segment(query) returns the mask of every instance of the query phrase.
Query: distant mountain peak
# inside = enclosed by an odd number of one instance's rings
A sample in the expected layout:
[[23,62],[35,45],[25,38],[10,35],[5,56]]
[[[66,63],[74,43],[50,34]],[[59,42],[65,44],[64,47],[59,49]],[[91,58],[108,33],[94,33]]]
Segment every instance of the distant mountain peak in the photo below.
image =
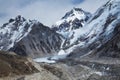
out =
[[69,21],[73,21],[75,18],[80,19],[84,19],[86,14],[88,15],[88,13],[90,17],[92,15],[90,13],[85,11],[80,8],[73,8],[73,9],[67,12],[61,19],[61,20],[65,19]]
[[[91,14],[90,13],[85,11],[80,8],[73,8],[73,9],[67,12],[61,19],[62,20],[57,21],[55,24],[55,26],[59,26],[64,24],[65,23],[72,23],[77,21],[82,22],[86,21],[85,22],[87,21],[90,16],[91,18]],[[79,26],[80,26],[80,25],[79,24]]]
[[20,15],[19,15],[14,19],[17,21],[25,21],[26,19]]
[[14,18],[9,19],[9,23],[14,22],[14,21],[17,22],[22,22],[26,21],[26,19],[20,15],[19,15]]
[[66,13],[64,17],[60,18],[62,19],[58,21],[53,25],[53,29],[59,33],[60,34],[61,34],[66,38],[67,37],[68,39],[68,36],[72,35],[74,32],[74,30],[79,29],[84,26],[87,21],[91,16],[91,14],[90,13],[85,11],[80,8],[73,8],[73,9]]
[[83,14],[84,11],[80,8],[73,8],[73,9],[66,13],[64,17],[61,18],[63,19],[67,19],[69,17],[75,16],[79,14]]

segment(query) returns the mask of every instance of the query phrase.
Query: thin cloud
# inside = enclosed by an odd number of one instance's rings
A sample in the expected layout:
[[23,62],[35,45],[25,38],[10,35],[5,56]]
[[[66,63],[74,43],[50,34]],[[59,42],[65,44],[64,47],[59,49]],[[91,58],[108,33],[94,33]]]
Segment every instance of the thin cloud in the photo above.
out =
[[109,0],[101,0],[103,1],[99,0],[86,0],[81,4],[75,6],[82,8],[83,8],[83,9],[92,13],[93,13],[100,7],[108,1]]
[[86,0],[72,0],[72,3],[76,5],[76,4],[80,4]]

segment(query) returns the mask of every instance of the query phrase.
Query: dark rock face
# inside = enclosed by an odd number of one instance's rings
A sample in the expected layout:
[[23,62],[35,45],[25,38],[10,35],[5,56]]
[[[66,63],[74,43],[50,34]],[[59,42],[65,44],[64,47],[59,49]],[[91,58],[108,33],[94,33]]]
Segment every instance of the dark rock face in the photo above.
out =
[[36,23],[38,24],[34,24],[32,27],[32,29],[28,35],[20,40],[19,42],[15,43],[15,45],[9,50],[12,51],[16,52],[20,55],[26,55],[34,58],[38,57],[47,56],[52,54],[56,54],[58,50],[59,52],[61,44],[62,41],[60,36],[58,36],[60,35],[54,32],[54,31],[40,23]]
[[98,53],[95,55],[98,55],[100,57],[106,57],[104,56],[109,57],[116,58],[120,58],[120,29],[119,31],[120,25],[116,26],[116,27],[114,31],[115,32],[113,37],[107,42],[101,46],[101,47],[97,49],[95,53]]
[[[120,16],[120,11],[118,10],[120,2],[120,1],[115,0],[115,1],[110,0],[107,4],[104,5],[104,8],[106,8],[110,11],[108,12],[109,14],[107,17],[105,22],[103,26],[104,26],[103,31],[99,36],[99,38],[90,45],[89,46],[89,47],[97,45],[98,46],[100,46],[96,49],[95,47],[90,48],[94,51],[96,52],[93,52],[96,56],[101,57],[109,57],[116,58],[120,58],[120,19],[119,14]],[[108,32],[110,31],[106,32],[108,27],[109,28],[111,26],[112,26],[112,29],[110,33]],[[109,33],[106,37],[105,33]],[[98,42],[99,42],[98,44],[94,44]],[[113,13],[112,10],[115,10]]]

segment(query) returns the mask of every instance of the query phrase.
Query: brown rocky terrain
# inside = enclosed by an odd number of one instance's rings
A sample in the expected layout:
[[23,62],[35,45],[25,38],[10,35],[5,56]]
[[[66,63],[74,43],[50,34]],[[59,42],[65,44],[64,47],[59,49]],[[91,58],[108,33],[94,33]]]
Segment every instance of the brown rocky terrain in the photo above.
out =
[[0,80],[120,80],[120,64],[120,60],[116,58],[111,60],[111,58],[99,59],[85,57],[80,59],[81,58],[68,58],[64,60],[61,60],[54,64],[42,63],[35,63],[32,59],[24,57],[19,56],[12,52],[8,52],[0,51]]
[[32,65],[32,63],[27,60],[27,58],[19,56],[14,53],[10,52],[0,51],[0,77],[11,76],[19,75],[30,74],[37,72],[39,71]]

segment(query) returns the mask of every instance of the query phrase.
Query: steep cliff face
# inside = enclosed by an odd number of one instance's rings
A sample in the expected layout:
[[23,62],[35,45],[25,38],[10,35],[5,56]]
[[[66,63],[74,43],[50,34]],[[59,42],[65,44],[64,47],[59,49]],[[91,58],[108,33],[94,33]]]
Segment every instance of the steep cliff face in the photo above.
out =
[[29,56],[34,58],[37,57],[47,56],[52,54],[56,54],[59,51],[61,44],[62,41],[61,36],[54,31],[49,28],[50,27],[45,26],[39,22],[35,20],[27,20],[20,16],[19,16],[14,19],[10,19],[8,23],[4,24],[1,28],[0,32],[2,33],[0,35],[1,39],[0,46],[1,50],[7,50],[16,52],[20,55]]
[[94,56],[101,57],[109,57],[116,58],[120,58],[120,22],[118,25],[117,23],[115,30],[114,28],[114,33],[111,39],[109,40],[104,44],[103,44],[98,48],[94,50],[93,51],[92,56],[94,54],[93,58]]
[[57,54],[57,51],[61,50],[60,49],[61,43],[62,41],[60,36],[52,30],[45,26],[40,23],[37,23],[33,25],[32,28],[32,29],[28,35],[20,40],[20,41],[15,44],[13,48],[9,49],[15,52],[17,52],[21,55],[27,55],[35,58],[36,57],[48,56],[53,54]]

